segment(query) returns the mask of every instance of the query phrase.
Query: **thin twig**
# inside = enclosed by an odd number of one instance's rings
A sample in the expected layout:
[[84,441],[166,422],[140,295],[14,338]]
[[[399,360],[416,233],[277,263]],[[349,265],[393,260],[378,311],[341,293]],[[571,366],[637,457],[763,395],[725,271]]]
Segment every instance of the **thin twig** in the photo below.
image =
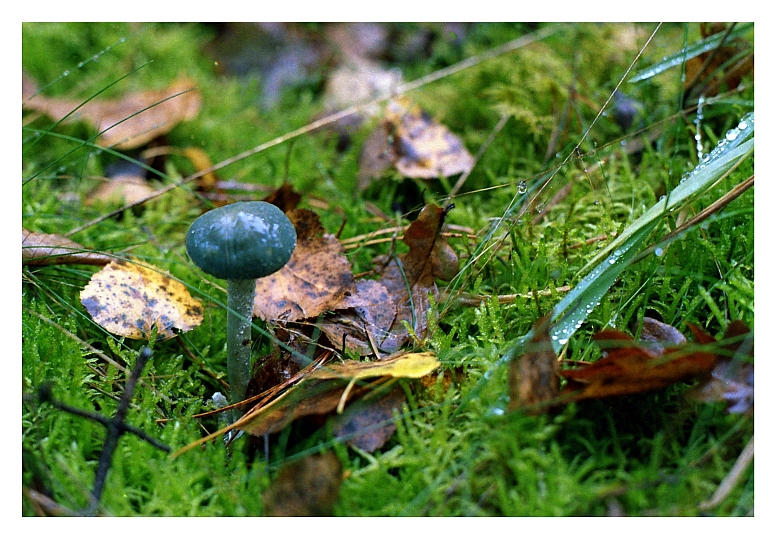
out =
[[698,505],[699,509],[705,511],[713,508],[719,505],[731,492],[737,484],[749,465],[754,459],[754,437],[753,437],[739,456],[729,472],[723,480],[715,492],[710,500],[703,502]]
[[98,506],[113,456],[121,436],[128,432],[137,436],[157,448],[168,453],[171,449],[142,431],[125,423],[127,412],[137,383],[152,353],[151,348],[143,347],[128,378],[116,411],[112,419],[92,412],[72,407],[53,398],[50,384],[45,384],[39,388],[38,397],[39,402],[47,402],[56,408],[69,413],[95,421],[103,425],[108,430],[99,460],[92,491],[90,505],[86,511],[86,515],[96,515]]

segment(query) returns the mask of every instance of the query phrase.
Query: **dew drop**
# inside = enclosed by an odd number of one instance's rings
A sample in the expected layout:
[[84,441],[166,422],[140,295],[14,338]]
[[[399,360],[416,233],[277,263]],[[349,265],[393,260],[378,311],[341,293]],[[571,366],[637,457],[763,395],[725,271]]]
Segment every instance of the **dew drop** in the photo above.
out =
[[742,120],[738,125],[738,129],[743,130],[747,129],[748,125],[746,121]]
[[610,258],[608,263],[612,265],[616,263],[616,259],[614,258]]
[[738,131],[734,129],[730,129],[726,134],[726,140],[730,141],[734,141],[737,137],[738,135]]
[[654,254],[659,257],[663,255],[663,249],[659,247],[658,247],[654,249]]
[[98,56],[97,54],[93,56],[92,59],[93,62],[98,62],[99,60],[99,54]]
[[527,189],[527,185],[525,181],[523,181],[523,180],[519,182],[518,187],[518,193],[521,194],[522,194],[526,193]]
[[62,74],[63,77],[67,77],[70,73],[70,71],[69,70],[65,70]]

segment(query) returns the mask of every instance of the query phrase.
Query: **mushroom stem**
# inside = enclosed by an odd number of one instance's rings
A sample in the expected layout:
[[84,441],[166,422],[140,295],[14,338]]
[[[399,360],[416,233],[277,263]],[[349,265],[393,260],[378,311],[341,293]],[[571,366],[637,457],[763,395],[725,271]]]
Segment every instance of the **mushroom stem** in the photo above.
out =
[[228,309],[227,322],[227,370],[230,389],[230,400],[232,404],[239,402],[244,399],[251,372],[251,324],[256,283],[256,279],[229,279],[227,283],[227,305]]

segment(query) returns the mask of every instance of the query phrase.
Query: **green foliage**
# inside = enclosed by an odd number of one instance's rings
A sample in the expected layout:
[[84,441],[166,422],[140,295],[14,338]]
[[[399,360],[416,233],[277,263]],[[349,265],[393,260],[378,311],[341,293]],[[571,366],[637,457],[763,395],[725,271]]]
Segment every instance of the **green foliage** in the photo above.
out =
[[[476,239],[451,238],[463,270],[431,307],[429,336],[420,346],[436,352],[443,366],[431,383],[405,382],[407,402],[396,417],[397,433],[374,455],[335,442],[326,425],[295,423],[270,439],[269,463],[265,460],[262,441],[239,439],[228,448],[216,442],[173,458],[132,435],[121,438],[109,472],[100,511],[115,516],[262,516],[262,495],[283,463],[332,447],[347,472],[335,510],[337,515],[411,516],[512,515],[699,515],[698,503],[710,498],[754,432],[753,419],[726,413],[723,404],[694,404],[685,398],[686,383],[648,394],[571,404],[556,414],[534,417],[507,412],[507,359],[538,318],[557,307],[566,298],[613,249],[613,237],[634,237],[633,254],[650,249],[599,283],[603,295],[579,323],[561,352],[568,360],[593,361],[601,356],[590,335],[608,326],[634,333],[645,315],[657,316],[681,329],[690,321],[718,338],[733,319],[754,327],[754,194],[752,189],[667,244],[662,238],[754,173],[753,154],[681,211],[656,216],[651,229],[636,234],[628,227],[653,218],[654,207],[698,161],[693,118],[681,118],[682,79],[678,67],[620,89],[645,105],[633,128],[624,134],[604,105],[654,26],[650,25],[564,24],[551,37],[417,89],[410,96],[462,139],[473,155],[486,141],[503,114],[510,117],[482,153],[446,221],[473,230]],[[286,90],[275,107],[259,106],[260,82],[219,75],[202,49],[217,34],[214,26],[197,24],[27,23],[22,25],[23,68],[50,96],[107,97],[164,86],[182,74],[195,79],[203,94],[203,111],[167,135],[171,147],[202,147],[215,164],[303,126],[323,110],[319,71]],[[74,511],[86,509],[105,435],[105,427],[32,398],[48,382],[55,398],[75,408],[112,416],[141,343],[114,338],[91,321],[78,298],[94,269],[84,266],[25,268],[22,295],[23,484]],[[210,399],[226,380],[224,289],[204,277],[187,259],[182,238],[204,204],[186,185],[133,210],[104,219],[71,237],[91,249],[142,259],[180,279],[205,304],[204,324],[174,340],[153,343],[153,356],[133,397],[126,421],[176,450],[217,428],[217,417],[192,417],[211,408]],[[326,230],[346,239],[394,224],[376,223],[369,202],[392,216],[410,184],[391,180],[374,185],[362,197],[355,192],[360,147],[372,124],[353,130],[350,149],[338,151],[335,138],[324,132],[309,133],[219,169],[220,177],[271,189],[288,180],[320,214]],[[83,142],[96,134],[83,124],[55,126],[45,117],[27,118],[23,128],[22,225],[33,231],[63,234],[116,208],[108,204],[86,207],[82,202],[114,162],[131,158]],[[516,23],[470,25],[464,42],[436,39],[425,57],[411,56],[398,40],[389,58],[410,81],[533,31]],[[701,122],[702,146],[706,153],[752,108],[754,88],[747,80],[741,89],[710,103]],[[664,25],[637,66],[646,68],[698,38],[696,25]],[[753,465],[713,515],[739,515],[753,513]],[[190,162],[174,154],[158,172],[158,186],[179,180],[195,171]],[[392,249],[385,243],[347,252],[356,272],[370,271],[373,257]],[[442,203],[456,178],[417,184],[421,201]],[[255,358],[274,350],[260,323]],[[38,508],[25,496],[22,514],[35,515]],[[391,25],[396,36],[419,25]],[[440,25],[425,25],[431,36],[444,36]],[[643,142],[642,150],[626,152],[626,143]],[[321,40],[321,24],[304,26]]]

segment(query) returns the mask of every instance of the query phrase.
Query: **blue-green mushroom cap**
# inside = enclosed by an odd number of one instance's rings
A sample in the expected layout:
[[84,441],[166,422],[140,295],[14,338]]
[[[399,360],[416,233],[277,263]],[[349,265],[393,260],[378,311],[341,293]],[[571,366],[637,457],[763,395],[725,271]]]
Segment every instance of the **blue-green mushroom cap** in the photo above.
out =
[[296,234],[293,224],[279,208],[267,202],[255,201],[251,202],[238,202],[209,211],[193,221],[186,236],[186,246],[188,254],[195,264],[210,275],[227,280],[260,278],[276,272],[288,262],[296,245]]

